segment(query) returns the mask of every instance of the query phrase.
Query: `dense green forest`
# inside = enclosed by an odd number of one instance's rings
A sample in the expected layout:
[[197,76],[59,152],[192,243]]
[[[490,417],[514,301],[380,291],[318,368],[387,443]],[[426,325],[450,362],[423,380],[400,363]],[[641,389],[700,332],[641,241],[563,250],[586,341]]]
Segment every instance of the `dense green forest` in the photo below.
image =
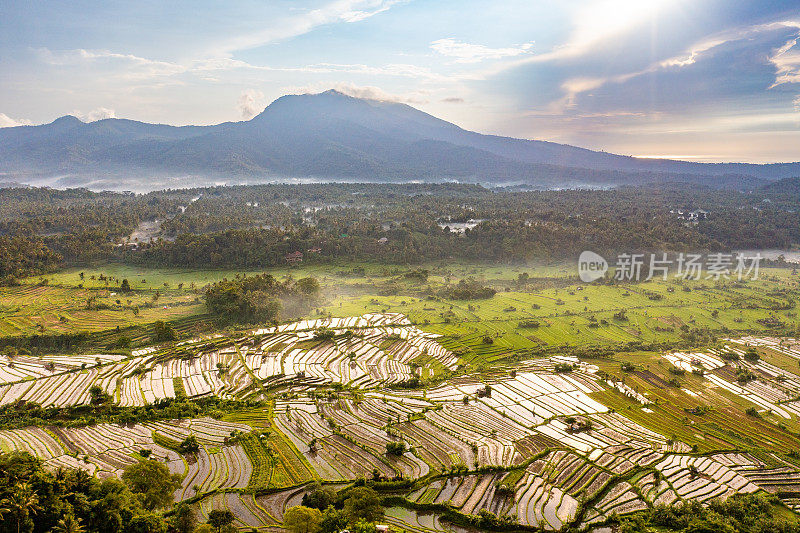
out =
[[[259,268],[285,264],[292,253],[305,262],[328,262],[340,259],[409,263],[452,258],[506,262],[573,258],[587,248],[604,254],[622,251],[699,251],[750,248],[788,248],[800,243],[800,198],[795,194],[798,178],[751,191],[734,191],[673,185],[620,188],[605,190],[522,191],[455,184],[415,184],[386,186],[379,184],[260,185],[162,191],[143,194],[24,188],[0,189],[0,278],[7,279],[40,273],[59,265],[79,265],[102,259],[152,266]],[[706,211],[699,220],[690,220],[689,211]]]

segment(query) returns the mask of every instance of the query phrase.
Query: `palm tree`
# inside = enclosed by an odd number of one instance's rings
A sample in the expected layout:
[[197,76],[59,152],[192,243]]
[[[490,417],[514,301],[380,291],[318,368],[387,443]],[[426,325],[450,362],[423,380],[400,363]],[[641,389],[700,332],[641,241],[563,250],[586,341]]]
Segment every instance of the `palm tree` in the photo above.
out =
[[11,496],[7,498],[2,502],[4,506],[7,506],[9,510],[15,514],[17,518],[17,533],[20,532],[22,522],[27,519],[30,514],[36,514],[39,508],[39,503],[38,496],[26,481],[17,485],[14,489]]
[[68,513],[61,519],[57,523],[52,529],[50,533],[84,533],[84,529],[81,525],[81,520]]

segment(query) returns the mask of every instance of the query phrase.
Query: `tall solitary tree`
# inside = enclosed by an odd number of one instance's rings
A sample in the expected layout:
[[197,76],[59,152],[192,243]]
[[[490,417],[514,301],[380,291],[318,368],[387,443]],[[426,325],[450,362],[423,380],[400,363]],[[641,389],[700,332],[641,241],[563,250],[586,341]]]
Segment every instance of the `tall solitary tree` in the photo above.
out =
[[212,526],[215,529],[216,533],[220,533],[234,522],[235,517],[231,511],[227,509],[222,510],[218,509],[214,509],[209,513],[208,524]]

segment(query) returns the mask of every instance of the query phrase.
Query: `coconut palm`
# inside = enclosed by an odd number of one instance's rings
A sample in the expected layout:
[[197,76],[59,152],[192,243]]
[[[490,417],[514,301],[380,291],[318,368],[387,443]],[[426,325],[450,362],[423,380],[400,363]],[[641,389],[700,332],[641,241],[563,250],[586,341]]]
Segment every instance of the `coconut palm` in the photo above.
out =
[[51,533],[84,533],[84,529],[81,525],[81,520],[68,513],[61,519],[57,523],[51,530]]
[[22,522],[26,520],[32,514],[36,514],[39,508],[39,501],[38,496],[28,483],[20,483],[14,489],[10,497],[7,497],[1,504],[7,508],[17,517],[17,533],[20,532]]

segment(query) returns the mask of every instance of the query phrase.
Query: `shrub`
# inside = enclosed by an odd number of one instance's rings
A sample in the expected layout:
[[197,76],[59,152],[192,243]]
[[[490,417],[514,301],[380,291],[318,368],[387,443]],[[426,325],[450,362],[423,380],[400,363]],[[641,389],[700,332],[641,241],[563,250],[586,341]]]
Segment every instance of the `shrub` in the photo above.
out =
[[405,453],[406,449],[406,443],[402,441],[391,441],[386,443],[386,448],[387,454],[397,456],[401,456]]
[[183,455],[196,453],[199,451],[200,447],[196,437],[194,435],[190,435],[179,444],[178,451]]
[[754,348],[750,348],[745,352],[744,357],[745,360],[752,362],[758,361],[760,357],[758,353]]
[[122,336],[118,338],[112,343],[108,345],[109,349],[130,349],[132,344],[131,338],[126,336]]
[[329,328],[323,327],[315,330],[314,335],[315,340],[324,341],[328,341],[333,340],[335,336],[335,331]]
[[150,460],[143,460],[126,467],[123,472],[121,477],[123,481],[133,492],[142,494],[142,500],[145,508],[152,510],[171,505],[173,501],[173,492],[179,488],[181,476],[176,474],[171,475],[167,466],[162,463]]
[[441,290],[438,295],[443,298],[454,300],[461,300],[484,299],[492,298],[496,294],[496,290],[490,287],[483,286],[473,279],[459,281],[456,285],[447,287]]
[[309,507],[323,511],[336,502],[336,494],[334,490],[327,487],[323,487],[318,481],[311,486],[312,490],[304,495],[301,502],[303,506]]
[[423,283],[427,281],[429,276],[429,270],[423,269],[414,269],[404,273],[404,278],[419,282],[423,282]]

